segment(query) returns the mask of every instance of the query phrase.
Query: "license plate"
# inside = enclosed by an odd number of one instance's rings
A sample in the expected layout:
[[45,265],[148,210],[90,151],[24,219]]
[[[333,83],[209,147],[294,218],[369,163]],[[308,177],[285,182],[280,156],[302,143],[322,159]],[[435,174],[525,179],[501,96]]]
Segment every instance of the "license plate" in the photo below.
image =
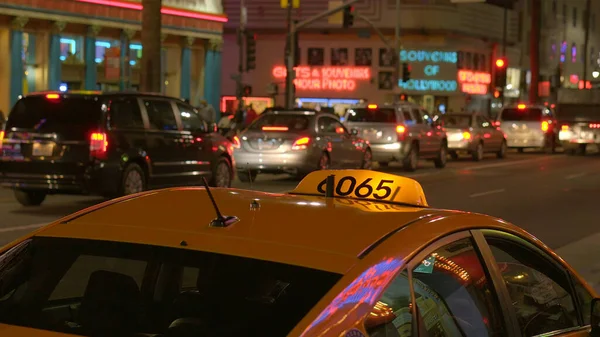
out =
[[53,153],[54,148],[54,144],[51,143],[47,144],[37,143],[33,143],[32,152],[32,156],[51,156]]

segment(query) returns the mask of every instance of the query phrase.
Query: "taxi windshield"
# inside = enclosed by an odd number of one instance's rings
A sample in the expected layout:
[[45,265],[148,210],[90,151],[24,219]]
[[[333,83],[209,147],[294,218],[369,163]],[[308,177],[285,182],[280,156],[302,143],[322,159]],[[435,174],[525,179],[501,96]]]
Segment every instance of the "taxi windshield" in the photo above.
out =
[[86,336],[134,336],[142,333],[172,336],[286,336],[310,310],[333,286],[342,275],[291,265],[219,254],[135,244],[88,240],[41,237],[33,237],[0,256],[0,323]]

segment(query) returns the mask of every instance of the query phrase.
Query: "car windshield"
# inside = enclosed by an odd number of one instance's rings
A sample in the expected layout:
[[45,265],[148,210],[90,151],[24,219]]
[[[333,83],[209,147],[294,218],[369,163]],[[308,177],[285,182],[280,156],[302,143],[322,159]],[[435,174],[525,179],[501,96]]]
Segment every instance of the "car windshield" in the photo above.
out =
[[333,286],[342,275],[285,264],[219,254],[135,244],[88,240],[41,237],[35,237],[14,247],[0,257],[0,323],[86,336],[136,336],[140,334],[175,336],[286,336],[310,310]]
[[18,101],[10,112],[6,126],[7,131],[12,128],[29,130],[33,130],[43,133],[52,133],[56,132],[62,135],[77,133],[87,133],[90,129],[97,128],[102,115],[101,103],[97,96],[61,96],[49,98],[42,96],[34,95],[36,96],[28,96]]
[[522,109],[508,108],[501,111],[501,120],[508,121],[541,121],[543,116],[542,109],[538,108],[528,108]]
[[456,128],[468,128],[471,126],[472,122],[472,116],[464,115],[445,115],[441,117],[442,122],[445,127]]
[[349,109],[347,115],[347,122],[363,122],[386,123],[397,123],[396,116],[394,109],[390,108],[377,108],[371,109],[358,108],[354,109]]
[[250,125],[249,130],[261,130],[265,127],[272,127],[276,131],[278,127],[280,131],[303,131],[308,129],[309,125],[309,116],[298,114],[282,114],[268,113],[260,116],[255,122]]

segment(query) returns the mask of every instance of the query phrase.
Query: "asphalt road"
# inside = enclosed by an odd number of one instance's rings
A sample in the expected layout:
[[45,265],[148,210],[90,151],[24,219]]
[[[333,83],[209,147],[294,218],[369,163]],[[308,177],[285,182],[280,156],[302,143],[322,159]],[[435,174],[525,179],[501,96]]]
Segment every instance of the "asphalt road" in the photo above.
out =
[[[504,161],[491,156],[477,163],[465,158],[451,163],[444,169],[434,169],[432,163],[423,162],[418,172],[406,174],[398,167],[390,167],[385,170],[415,178],[422,184],[430,205],[434,207],[465,210],[493,215],[514,223],[535,235],[556,250],[593,284],[600,283],[600,245],[595,244],[600,241],[599,211],[600,205],[600,156],[594,154],[583,157],[579,156],[551,155],[539,153],[510,154]],[[12,191],[0,190],[0,244],[7,243],[48,222],[101,201],[97,198],[69,196],[50,196],[40,208],[23,208],[13,200]],[[253,185],[236,182],[234,187],[272,192],[282,192],[292,190],[298,182],[285,176],[261,175]]]

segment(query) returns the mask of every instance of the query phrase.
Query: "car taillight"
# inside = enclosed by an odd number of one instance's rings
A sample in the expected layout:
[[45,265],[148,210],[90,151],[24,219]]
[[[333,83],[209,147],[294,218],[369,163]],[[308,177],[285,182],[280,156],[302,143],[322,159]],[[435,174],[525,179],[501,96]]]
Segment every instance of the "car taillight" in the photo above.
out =
[[262,129],[262,131],[279,131],[284,132],[289,130],[289,128],[285,126],[263,126]]
[[311,139],[308,137],[303,137],[298,139],[293,143],[292,148],[292,150],[302,150],[307,149],[309,144],[310,144]]
[[596,129],[600,128],[600,123],[591,123],[590,125],[589,123],[589,128]]
[[464,132],[462,133],[462,137],[464,140],[468,140],[471,139],[472,136],[471,136],[470,132]]
[[90,153],[92,157],[100,159],[105,159],[107,154],[108,142],[106,133],[93,132],[90,137]]
[[561,127],[561,131],[567,131],[569,130],[569,126],[567,125],[562,125]]
[[501,123],[500,121],[496,121],[492,122],[495,127],[500,127]]
[[0,131],[0,151],[2,148],[2,146],[5,133],[4,131]]
[[404,141],[406,136],[406,127],[403,125],[397,125],[396,129],[397,137],[398,141]]
[[541,129],[543,132],[547,132],[549,129],[549,123],[547,121],[543,121],[541,124]]
[[235,148],[239,148],[241,147],[241,143],[239,138],[238,136],[234,136],[232,139],[233,147]]

